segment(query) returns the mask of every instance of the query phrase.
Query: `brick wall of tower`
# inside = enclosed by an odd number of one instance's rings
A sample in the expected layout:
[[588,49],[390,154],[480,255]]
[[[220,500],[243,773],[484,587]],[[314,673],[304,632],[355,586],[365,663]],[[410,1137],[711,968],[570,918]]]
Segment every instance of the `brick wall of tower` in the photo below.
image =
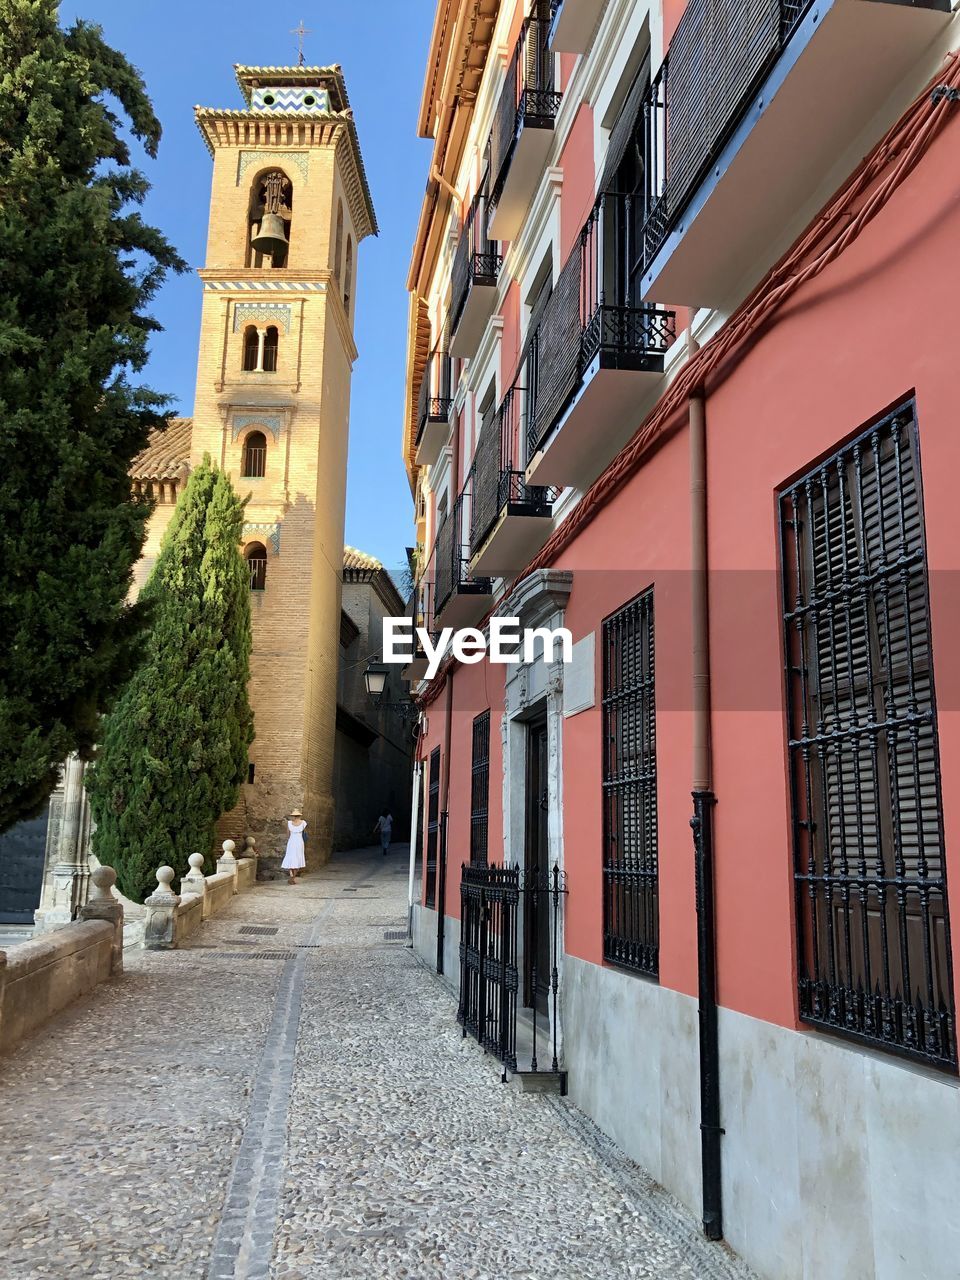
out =
[[[301,808],[308,822],[307,865],[318,865],[329,857],[332,838],[332,787],[350,379],[354,352],[350,321],[345,317],[332,270],[333,224],[341,188],[333,144],[290,153],[261,153],[241,171],[241,148],[220,146],[215,157],[192,450],[194,463],[207,452],[230,472],[240,494],[249,497],[246,521],[265,528],[245,531],[245,542],[260,541],[267,549],[266,589],[251,593],[253,636],[250,693],[257,735],[249,756],[255,767],[254,783],[243,786],[242,802],[220,823],[220,837],[255,834],[264,871],[276,870],[287,838],[285,818],[294,807]],[[293,182],[294,206],[288,265],[281,270],[244,268],[249,194],[256,175],[268,167],[281,167]],[[234,307],[258,302],[290,306],[290,332],[281,332],[277,372],[248,374],[242,371],[243,331],[235,332]],[[242,442],[251,430],[263,430],[267,443],[266,475],[255,479],[241,477]],[[344,199],[346,233],[356,241]],[[264,291],[249,287],[260,283],[283,286]],[[240,412],[244,423],[236,434],[233,418]],[[279,553],[270,533],[279,525]]]

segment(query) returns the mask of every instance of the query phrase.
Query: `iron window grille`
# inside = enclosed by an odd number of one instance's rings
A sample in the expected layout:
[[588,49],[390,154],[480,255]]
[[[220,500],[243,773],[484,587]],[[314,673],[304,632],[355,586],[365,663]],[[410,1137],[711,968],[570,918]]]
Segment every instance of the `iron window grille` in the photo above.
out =
[[491,191],[491,204],[496,205],[503,191],[516,145],[522,130],[527,127],[552,129],[562,100],[562,94],[556,90],[554,74],[554,56],[548,46],[553,7],[548,0],[534,0],[532,11],[523,24],[509,64],[494,117],[488,146],[489,168],[493,184]]
[[456,332],[471,289],[475,285],[496,286],[502,262],[499,243],[490,239],[488,233],[489,211],[488,192],[488,176],[485,175],[467,213],[458,242],[451,273],[451,332]]
[[427,819],[427,841],[425,875],[426,879],[426,907],[436,907],[436,888],[440,819],[439,803],[440,785],[440,748],[436,747],[431,753],[429,761],[429,773]]
[[861,434],[785,490],[780,497],[781,554],[797,930],[799,1012],[802,1020],[941,1067],[956,1068],[957,1061],[937,725],[930,634],[928,585],[915,408],[912,400]]
[[515,386],[508,390],[498,411],[481,424],[471,473],[473,489],[470,543],[474,554],[481,548],[502,514],[549,516],[559,491],[551,487],[528,485],[518,464],[523,451],[521,410],[523,387]]
[[487,866],[488,850],[489,788],[490,772],[490,711],[486,710],[473,719],[472,736],[471,809],[470,864],[476,866]]
[[740,0],[689,0],[671,41],[668,53],[651,87],[645,111],[647,167],[644,260],[650,264],[736,126],[755,91],[785,47],[812,0],[754,0],[749,5]]
[[263,478],[265,474],[267,451],[266,438],[262,432],[255,431],[250,433],[244,442],[241,458],[241,477],[246,478]]
[[247,565],[250,577],[250,590],[255,591],[264,591],[266,586],[267,564],[267,555],[265,547],[261,544],[255,543],[248,548],[246,554]]
[[602,634],[603,818],[603,954],[610,963],[657,977],[659,952],[658,841],[653,589],[648,589],[604,621]]

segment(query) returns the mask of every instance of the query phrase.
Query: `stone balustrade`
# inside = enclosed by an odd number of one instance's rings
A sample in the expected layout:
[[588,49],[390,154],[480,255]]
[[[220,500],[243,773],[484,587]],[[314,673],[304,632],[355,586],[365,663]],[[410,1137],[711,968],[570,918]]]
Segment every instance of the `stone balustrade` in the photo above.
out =
[[44,933],[39,937],[0,953],[0,1052],[7,1052],[58,1012],[88,995],[100,984],[123,970],[123,906],[113,891],[117,872],[103,865],[93,872],[91,897],[81,911],[81,919]]
[[244,853],[238,860],[235,855],[236,843],[229,839],[223,842],[221,855],[217,860],[215,873],[205,876],[203,872],[204,856],[196,852],[189,857],[190,871],[180,879],[180,894],[171,889],[175,873],[171,867],[160,867],[157,872],[158,888],[145,901],[146,915],[142,945],[145,949],[174,949],[198,930],[203,921],[223,910],[236,893],[255,886],[257,875],[257,857],[254,837],[248,836],[245,840]]

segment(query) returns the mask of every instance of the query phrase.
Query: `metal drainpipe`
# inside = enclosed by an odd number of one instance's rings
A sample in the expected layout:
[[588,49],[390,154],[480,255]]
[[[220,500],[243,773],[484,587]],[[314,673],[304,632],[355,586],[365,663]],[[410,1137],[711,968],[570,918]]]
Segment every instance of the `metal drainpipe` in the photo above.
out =
[[[437,892],[436,896],[437,912],[437,949],[436,972],[441,976],[444,972],[445,906],[447,858],[448,805],[451,757],[453,682],[454,678],[452,670],[447,672],[443,746],[441,757],[441,789],[438,839]],[[449,505],[448,518],[452,518],[453,508],[460,490],[460,454],[461,428],[460,415],[456,414],[454,421],[452,440],[452,469],[454,504]]]
[[411,807],[411,820],[408,877],[408,937],[412,943],[413,935],[413,916],[416,856],[418,838],[418,827],[421,819],[420,812],[420,799],[421,783],[423,764],[418,760],[414,762]]
[[448,671],[444,723],[444,748],[442,752],[441,789],[438,838],[437,885],[436,899],[437,911],[437,947],[436,972],[441,976],[444,972],[445,913],[447,850],[448,807],[452,724],[452,695],[453,673]]
[[[702,1216],[704,1234],[711,1240],[723,1239],[719,1062],[715,916],[713,815],[716,799],[713,790],[709,634],[709,614],[707,513],[706,426],[705,398],[702,387],[689,398],[689,430],[691,521],[693,750],[692,755],[692,785],[697,923],[699,1049],[701,1116]],[[688,342],[691,357],[698,346],[688,330]]]

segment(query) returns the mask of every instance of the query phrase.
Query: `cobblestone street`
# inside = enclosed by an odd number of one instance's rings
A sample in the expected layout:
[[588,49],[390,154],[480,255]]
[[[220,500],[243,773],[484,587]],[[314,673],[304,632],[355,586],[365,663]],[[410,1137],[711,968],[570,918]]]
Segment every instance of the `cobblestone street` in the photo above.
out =
[[295,889],[277,882],[240,896],[179,952],[126,951],[126,973],[4,1059],[0,1068],[0,1151],[5,1209],[0,1227],[0,1280],[271,1277],[295,1280],[392,1277],[494,1280],[612,1280],[617,1277],[747,1277],[750,1273],[724,1248],[706,1244],[693,1218],[622,1156],[564,1099],[503,1087],[496,1064],[460,1033],[451,996],[405,947],[406,858],[367,850],[341,856]]

